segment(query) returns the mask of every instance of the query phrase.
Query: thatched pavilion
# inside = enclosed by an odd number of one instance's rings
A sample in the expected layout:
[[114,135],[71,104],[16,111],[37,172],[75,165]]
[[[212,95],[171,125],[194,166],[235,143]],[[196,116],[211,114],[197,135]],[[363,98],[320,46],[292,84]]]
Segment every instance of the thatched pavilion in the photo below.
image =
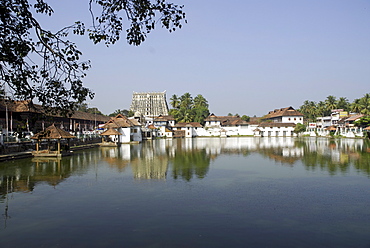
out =
[[[38,133],[33,136],[32,139],[37,140],[36,147],[36,151],[32,152],[35,157],[60,157],[63,155],[67,155],[70,153],[69,148],[69,142],[71,138],[75,138],[76,137],[72,135],[66,131],[59,128],[53,124],[47,128],[45,130]],[[42,140],[47,140],[47,148],[48,149],[40,150],[40,145]],[[61,149],[61,140],[67,140],[67,144],[65,147],[65,149]],[[56,142],[56,146],[55,148],[55,144]]]
[[118,136],[122,134],[115,129],[111,128],[108,128],[107,130],[100,134],[102,137],[102,143],[100,143],[100,146],[118,146],[118,140],[119,142]]

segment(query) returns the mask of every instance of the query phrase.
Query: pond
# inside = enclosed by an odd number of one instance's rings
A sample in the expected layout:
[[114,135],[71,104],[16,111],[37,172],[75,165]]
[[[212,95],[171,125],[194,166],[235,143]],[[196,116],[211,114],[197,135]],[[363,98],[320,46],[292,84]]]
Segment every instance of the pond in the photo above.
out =
[[0,163],[0,247],[254,247],[370,247],[370,146],[368,140],[356,139],[294,138],[270,138],[238,137],[233,138],[208,138],[161,140],[146,141],[140,144],[87,150],[75,152],[73,156],[58,159],[24,159]]

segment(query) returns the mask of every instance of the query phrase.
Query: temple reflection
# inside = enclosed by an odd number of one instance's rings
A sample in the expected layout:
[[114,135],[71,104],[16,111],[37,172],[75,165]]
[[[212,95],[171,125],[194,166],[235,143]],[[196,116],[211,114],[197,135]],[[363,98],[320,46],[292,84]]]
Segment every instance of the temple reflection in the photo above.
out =
[[277,163],[286,166],[304,166],[308,171],[316,170],[327,171],[333,175],[348,172],[351,168],[368,176],[370,175],[370,148],[369,141],[361,139],[293,138],[289,137],[251,138],[247,137],[241,138],[236,137],[222,138],[176,139],[163,139],[150,141],[139,144],[125,144],[118,147],[105,147],[77,152],[72,156],[59,159],[25,159],[0,163],[0,201],[4,201],[6,195],[13,192],[32,192],[37,184],[44,184],[56,187],[71,176],[84,174],[88,172],[91,167],[96,167],[96,176],[100,175],[98,167],[105,165],[119,173],[131,173],[134,180],[165,180],[169,179],[190,181],[194,178],[203,179],[210,170],[210,164],[222,154],[248,156],[252,154],[259,154],[264,157],[271,159]]

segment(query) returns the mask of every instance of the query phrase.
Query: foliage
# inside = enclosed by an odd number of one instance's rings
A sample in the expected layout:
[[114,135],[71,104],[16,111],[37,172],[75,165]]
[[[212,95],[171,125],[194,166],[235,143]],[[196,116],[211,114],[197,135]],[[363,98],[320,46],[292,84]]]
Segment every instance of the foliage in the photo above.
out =
[[130,110],[122,109],[124,110],[118,109],[113,112],[114,113],[109,114],[109,117],[114,117],[118,115],[119,114],[129,117],[130,117],[134,116],[134,112]]
[[190,93],[185,93],[180,97],[173,95],[170,99],[170,104],[173,108],[169,110],[169,114],[174,115],[175,121],[180,122],[198,122],[203,123],[205,118],[209,116],[208,102],[203,96],[199,94],[193,99]]
[[251,121],[250,120],[250,117],[246,115],[244,115],[240,118],[243,120],[247,122]]
[[[14,100],[36,100],[43,105],[45,109],[54,113],[69,114],[88,98],[93,99],[94,93],[83,85],[82,81],[85,77],[87,71],[90,67],[90,61],[81,61],[82,52],[77,48],[76,44],[68,40],[69,34],[83,35],[87,33],[89,38],[95,43],[103,42],[107,45],[113,44],[118,41],[124,29],[124,21],[129,21],[125,29],[127,42],[133,45],[140,45],[154,28],[157,23],[171,32],[182,27],[182,21],[186,22],[183,7],[163,0],[152,1],[148,0],[89,0],[91,14],[93,22],[91,29],[86,29],[84,23],[77,21],[73,25],[66,26],[55,32],[43,28],[36,18],[38,14],[52,15],[54,11],[50,5],[44,0],[1,0],[0,11],[0,86],[8,85],[7,90]],[[101,13],[95,15],[93,6],[100,6]]]
[[79,111],[89,113],[91,114],[104,115],[99,109],[95,107],[91,108],[88,107],[88,104],[84,103],[82,103],[78,105],[76,110]]
[[351,104],[346,97],[341,97],[338,99],[334,96],[330,95],[323,101],[316,102],[307,100],[300,106],[299,111],[303,114],[305,119],[312,122],[316,121],[316,117],[326,116],[330,115],[333,109],[342,109],[347,112],[351,111],[357,113],[361,113],[366,115],[370,115],[370,94],[365,94],[363,98],[355,99]]
[[364,116],[360,118],[354,122],[355,126],[363,127],[367,127],[370,126],[370,116]]
[[356,112],[359,113],[366,115],[370,115],[370,94],[368,93],[363,96],[363,97],[359,99],[355,99],[352,105],[351,104],[352,111],[357,110]]
[[305,132],[306,130],[306,126],[300,123],[297,123],[294,129],[294,132],[298,134],[298,133]]

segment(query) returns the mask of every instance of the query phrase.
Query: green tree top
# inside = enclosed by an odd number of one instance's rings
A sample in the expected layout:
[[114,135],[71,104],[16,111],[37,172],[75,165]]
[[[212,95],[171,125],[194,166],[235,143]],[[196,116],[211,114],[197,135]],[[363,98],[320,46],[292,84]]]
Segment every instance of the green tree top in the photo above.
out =
[[170,109],[169,114],[174,116],[176,122],[199,122],[203,124],[205,118],[209,116],[208,102],[200,93],[193,99],[190,93],[186,93],[181,96],[173,95],[170,99],[170,105],[174,108]]
[[[83,81],[90,66],[90,61],[81,61],[82,52],[78,49],[76,44],[70,41],[67,37],[72,33],[78,35],[87,35],[95,43],[103,42],[107,45],[113,44],[120,39],[122,32],[126,32],[125,36],[128,43],[134,45],[140,45],[154,28],[158,24],[171,32],[182,27],[183,22],[186,22],[183,7],[163,0],[88,0],[91,15],[93,22],[88,30],[83,22],[77,20],[73,25],[67,24],[55,33],[45,28],[37,19],[37,15],[42,14],[51,16],[54,12],[51,6],[44,0],[2,0],[0,7],[0,86],[7,85],[7,90],[14,100],[36,100],[42,104],[45,109],[55,113],[68,114],[75,109],[87,99],[94,97],[94,93],[83,85]],[[93,9],[100,9],[101,13],[94,13]],[[94,5],[101,8],[93,8]]]

